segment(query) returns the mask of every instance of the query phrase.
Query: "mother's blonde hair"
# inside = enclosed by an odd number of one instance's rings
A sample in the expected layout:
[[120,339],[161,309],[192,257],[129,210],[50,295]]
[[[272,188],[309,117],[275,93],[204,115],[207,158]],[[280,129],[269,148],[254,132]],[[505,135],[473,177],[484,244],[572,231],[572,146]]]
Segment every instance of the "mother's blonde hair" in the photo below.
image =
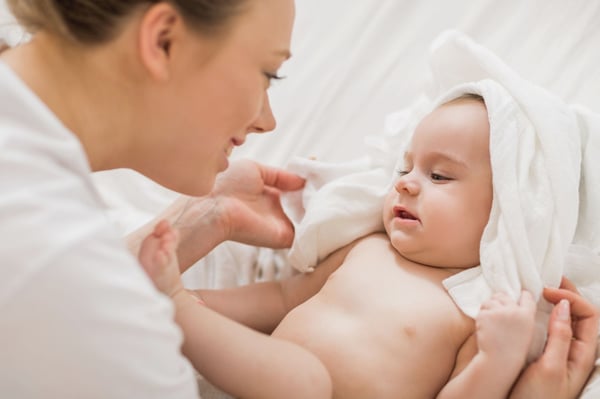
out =
[[163,2],[171,4],[179,11],[186,22],[190,27],[200,32],[208,34],[216,34],[227,29],[232,18],[243,12],[250,0],[5,0],[8,6],[15,17],[26,30],[33,34],[39,31],[45,31],[82,44],[97,44],[105,42],[114,36],[123,22],[133,11],[143,7]]

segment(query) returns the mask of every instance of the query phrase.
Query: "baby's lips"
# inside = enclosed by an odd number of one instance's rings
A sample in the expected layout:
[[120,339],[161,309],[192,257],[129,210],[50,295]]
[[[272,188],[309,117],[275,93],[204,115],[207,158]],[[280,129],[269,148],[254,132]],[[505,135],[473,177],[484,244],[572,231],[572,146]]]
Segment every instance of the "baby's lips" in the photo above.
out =
[[415,220],[419,221],[418,217],[417,217],[412,213],[402,206],[397,206],[395,207],[394,208],[394,215],[402,219],[406,219]]

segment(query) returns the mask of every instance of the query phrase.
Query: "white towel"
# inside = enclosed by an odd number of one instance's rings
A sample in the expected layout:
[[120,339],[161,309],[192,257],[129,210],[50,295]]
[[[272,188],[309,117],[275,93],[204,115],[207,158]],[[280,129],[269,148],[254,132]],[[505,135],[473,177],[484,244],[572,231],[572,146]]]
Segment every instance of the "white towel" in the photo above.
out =
[[[552,94],[522,78],[491,52],[459,32],[447,30],[432,45],[430,57],[436,101],[422,104],[391,118],[395,123],[389,134],[382,137],[378,145],[379,155],[370,151],[360,173],[350,173],[324,184],[304,203],[305,215],[297,225],[297,236],[290,252],[293,266],[305,271],[337,248],[363,235],[381,229],[381,205],[390,183],[392,161],[404,152],[403,144],[425,112],[466,92],[478,93],[484,97],[490,120],[490,150],[494,189],[494,196],[489,222],[484,231],[480,247],[481,265],[458,274],[446,280],[445,285],[453,299],[468,316],[476,317],[481,304],[495,291],[504,291],[517,300],[522,289],[528,289],[539,300],[543,286],[557,286],[565,269],[565,262],[572,242],[571,252],[584,247],[591,266],[600,252],[600,181],[593,165],[600,160],[600,117],[586,109],[569,106]],[[537,337],[530,356],[541,352],[544,342],[548,306],[541,300],[538,314]]]
[[[288,169],[306,178],[307,182],[301,199],[292,193],[283,197],[292,220],[296,222],[295,233],[295,241],[288,255],[290,265],[303,272],[312,271],[313,267],[330,253],[355,239],[371,232],[383,229],[381,217],[375,217],[381,213],[385,191],[389,182],[389,172],[384,168],[372,168],[369,159],[358,160],[347,164],[331,165],[311,160],[296,158],[288,165]],[[327,178],[334,178],[330,182]]]
[[399,148],[404,148],[418,120],[430,110],[431,102],[420,97],[412,106],[388,116],[384,134],[369,136],[365,139],[365,157],[346,163],[328,163],[302,158],[293,158],[286,168],[307,179],[304,190],[300,192],[285,193],[282,198],[285,209],[295,225],[295,239],[288,255],[289,262],[292,267],[302,272],[312,271],[314,266],[332,252],[358,238],[376,231],[384,231],[381,214],[384,198],[390,187],[392,172],[397,161]]
[[[529,88],[525,81],[509,82],[503,86],[493,80],[485,79],[478,82],[459,85],[437,101],[441,104],[466,93],[475,93],[484,96],[490,124],[490,152],[493,180],[493,201],[489,219],[480,243],[480,266],[457,274],[445,280],[444,284],[457,304],[467,315],[474,317],[478,314],[481,304],[495,292],[506,292],[517,301],[522,289],[527,289],[539,300],[544,285],[557,287],[560,282],[568,249],[572,241],[577,221],[580,154],[578,126],[576,120],[566,105],[548,93],[534,87]],[[540,354],[544,346],[550,307],[541,300],[537,317],[536,333],[530,359]],[[526,93],[519,99],[509,92],[513,83]]]

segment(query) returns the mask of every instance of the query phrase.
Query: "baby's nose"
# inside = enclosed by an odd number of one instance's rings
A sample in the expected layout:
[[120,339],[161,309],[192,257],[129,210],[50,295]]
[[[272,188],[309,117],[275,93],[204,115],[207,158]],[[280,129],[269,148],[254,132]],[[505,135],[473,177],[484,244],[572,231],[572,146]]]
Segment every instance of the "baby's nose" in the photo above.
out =
[[407,193],[411,195],[415,195],[419,193],[420,187],[416,179],[410,174],[410,173],[400,177],[397,181],[395,185],[395,189],[400,193]]

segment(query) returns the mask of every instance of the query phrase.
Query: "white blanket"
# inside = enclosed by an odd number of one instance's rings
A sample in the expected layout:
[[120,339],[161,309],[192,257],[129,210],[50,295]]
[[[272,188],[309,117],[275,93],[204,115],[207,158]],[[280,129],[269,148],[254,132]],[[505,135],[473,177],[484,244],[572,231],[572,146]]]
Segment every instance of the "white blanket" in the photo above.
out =
[[[490,120],[490,148],[494,189],[494,196],[490,219],[480,243],[481,266],[467,270],[446,280],[445,285],[458,306],[469,316],[476,317],[482,302],[498,291],[507,292],[516,300],[522,289],[530,290],[538,300],[544,285],[558,286],[570,245],[574,242],[598,253],[600,246],[596,221],[600,219],[598,184],[593,184],[592,159],[600,159],[597,133],[590,133],[589,129],[598,123],[597,116],[588,111],[570,107],[555,96],[523,79],[488,50],[457,31],[447,31],[433,43],[430,58],[434,79],[433,94],[438,98],[428,107],[420,104],[398,121],[396,113],[396,125],[379,149],[389,149],[387,154],[369,155],[355,165],[360,171],[323,183],[322,164],[296,161],[291,168],[312,180],[318,177],[320,189],[305,196],[304,215],[297,225],[297,236],[290,252],[291,265],[303,271],[308,270],[334,250],[361,236],[381,228],[381,205],[392,175],[389,159],[403,154],[403,143],[425,111],[466,92],[476,93],[484,96]],[[543,347],[548,308],[541,300],[538,318],[538,332],[532,354],[539,354]]]

